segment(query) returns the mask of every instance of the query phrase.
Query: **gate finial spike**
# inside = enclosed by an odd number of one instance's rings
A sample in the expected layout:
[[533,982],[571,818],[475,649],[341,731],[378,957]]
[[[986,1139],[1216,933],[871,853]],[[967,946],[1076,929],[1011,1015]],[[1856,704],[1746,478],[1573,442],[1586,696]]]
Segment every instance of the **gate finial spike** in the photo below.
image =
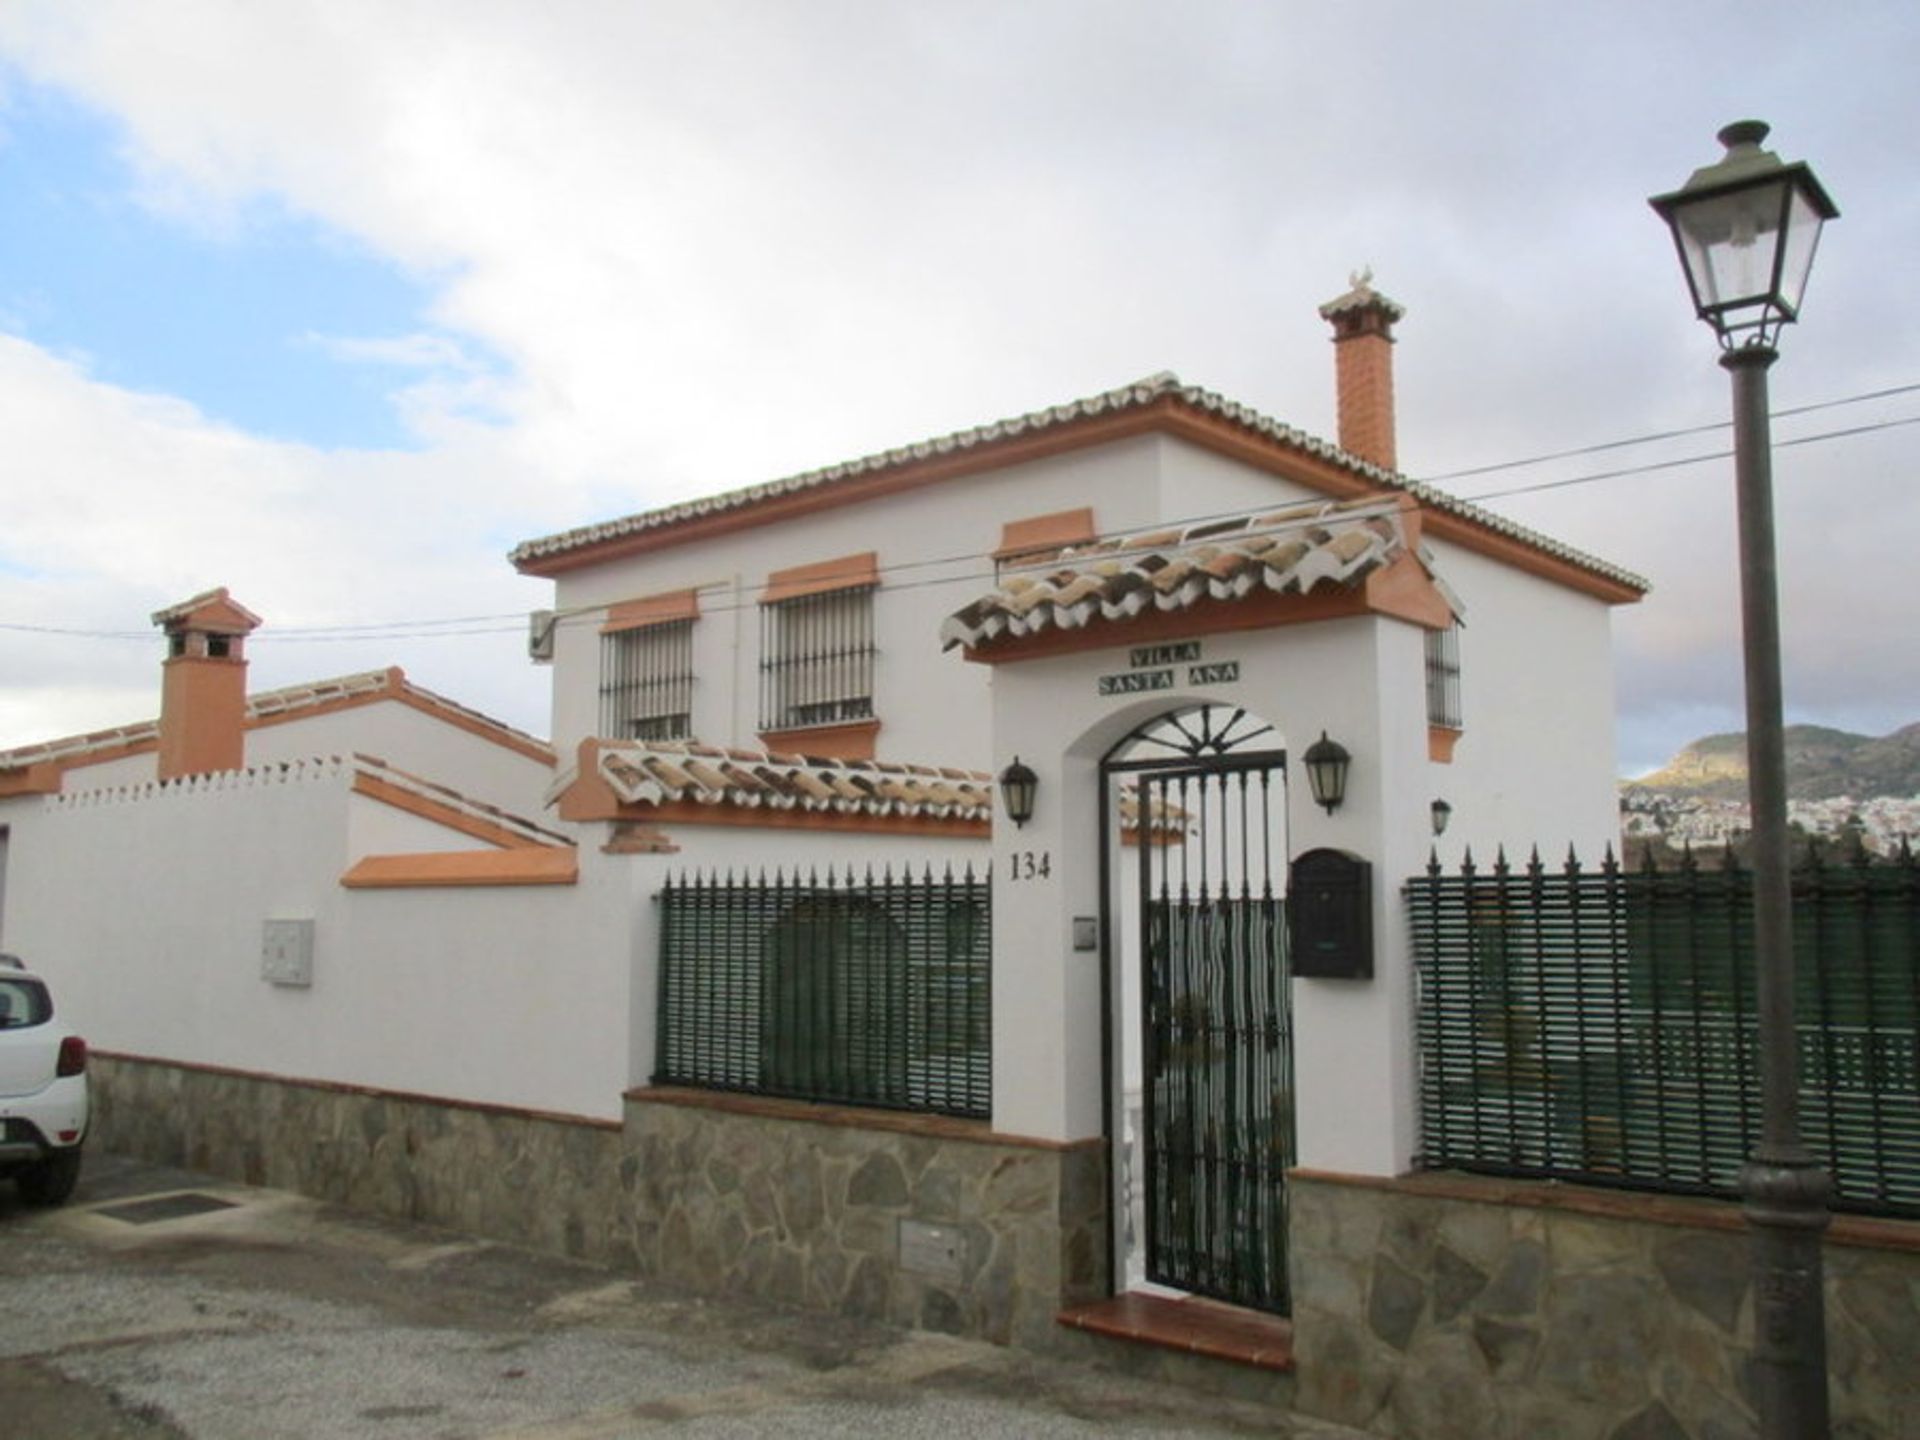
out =
[[1427,871],[1430,878],[1438,878],[1441,872],[1441,868],[1437,852],[1437,845],[1430,845],[1429,857]]

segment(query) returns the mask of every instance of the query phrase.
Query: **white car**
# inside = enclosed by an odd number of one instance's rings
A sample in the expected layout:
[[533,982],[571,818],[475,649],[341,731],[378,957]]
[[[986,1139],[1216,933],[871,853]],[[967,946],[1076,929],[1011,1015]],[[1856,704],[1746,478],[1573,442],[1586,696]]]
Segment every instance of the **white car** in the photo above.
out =
[[57,1205],[67,1200],[77,1182],[89,1116],[86,1042],[57,1019],[49,989],[43,979],[27,971],[16,957],[0,954],[0,1178],[13,1177],[23,1198],[32,1204]]

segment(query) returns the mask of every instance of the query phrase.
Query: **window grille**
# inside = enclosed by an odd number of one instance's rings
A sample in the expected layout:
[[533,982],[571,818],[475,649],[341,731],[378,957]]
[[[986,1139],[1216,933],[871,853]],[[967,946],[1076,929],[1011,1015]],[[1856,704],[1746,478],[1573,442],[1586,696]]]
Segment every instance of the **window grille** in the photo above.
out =
[[873,717],[872,688],[875,650],[873,630],[873,586],[865,585],[762,604],[760,729],[777,731],[861,721]]
[[654,741],[691,738],[692,660],[692,619],[682,619],[607,633],[602,638],[601,733],[605,737]]
[[1461,667],[1459,647],[1459,626],[1426,632],[1426,652],[1427,717],[1430,725],[1458,730],[1463,728],[1461,713]]

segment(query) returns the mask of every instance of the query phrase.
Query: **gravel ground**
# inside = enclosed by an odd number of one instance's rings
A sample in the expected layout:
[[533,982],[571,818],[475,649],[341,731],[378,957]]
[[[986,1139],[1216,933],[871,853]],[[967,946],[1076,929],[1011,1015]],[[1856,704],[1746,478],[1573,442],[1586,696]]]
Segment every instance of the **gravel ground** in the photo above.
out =
[[[703,1440],[773,1434],[949,1440],[957,1434],[1056,1437],[1139,1435],[1354,1437],[1358,1434],[1248,1405],[966,1341],[764,1306],[709,1301],[632,1282],[607,1271],[113,1157],[91,1156],[79,1192],[64,1210],[34,1211],[0,1181],[0,1440],[264,1440],[454,1440],[609,1440],[667,1432]],[[120,1208],[135,1200],[173,1195],[203,1212],[158,1219]]]

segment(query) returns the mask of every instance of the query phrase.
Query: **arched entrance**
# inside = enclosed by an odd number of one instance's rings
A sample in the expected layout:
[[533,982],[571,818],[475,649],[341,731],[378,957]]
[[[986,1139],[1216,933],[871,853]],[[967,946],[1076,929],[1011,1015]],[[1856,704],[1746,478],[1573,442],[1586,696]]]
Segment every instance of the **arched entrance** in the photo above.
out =
[[1286,752],[1273,726],[1233,705],[1204,705],[1161,715],[1128,734],[1100,764],[1108,974],[1118,977],[1118,1003],[1110,1007],[1109,1114],[1114,1116],[1116,1290],[1153,1285],[1283,1314],[1289,1311],[1285,1174],[1294,1157],[1291,1003],[1285,938]]

